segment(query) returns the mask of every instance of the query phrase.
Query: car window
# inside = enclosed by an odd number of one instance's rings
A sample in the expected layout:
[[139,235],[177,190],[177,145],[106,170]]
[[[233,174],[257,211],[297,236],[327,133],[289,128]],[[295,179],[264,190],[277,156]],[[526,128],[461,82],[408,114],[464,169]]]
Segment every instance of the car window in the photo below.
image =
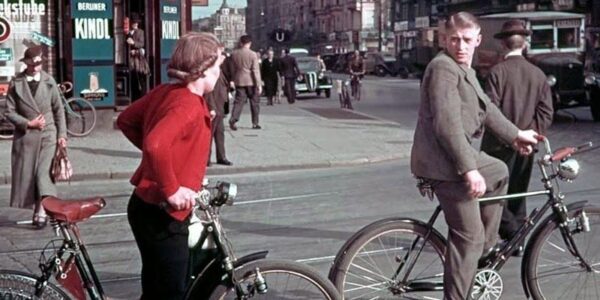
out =
[[553,29],[549,28],[550,29],[533,29],[531,36],[531,49],[552,49],[554,44]]
[[298,63],[298,67],[302,72],[311,71],[315,71],[319,70],[320,66],[319,62],[315,60],[300,60],[296,63]]
[[578,28],[558,28],[557,30],[558,46],[560,48],[576,48],[578,47],[579,35],[578,36],[579,31]]

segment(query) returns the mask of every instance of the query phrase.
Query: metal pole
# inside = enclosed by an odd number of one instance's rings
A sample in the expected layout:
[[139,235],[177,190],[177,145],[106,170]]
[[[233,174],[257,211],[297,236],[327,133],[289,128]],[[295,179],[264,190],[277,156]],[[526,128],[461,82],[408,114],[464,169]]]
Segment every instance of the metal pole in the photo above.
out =
[[379,0],[379,8],[378,27],[378,51],[381,52],[382,50],[382,28],[383,8],[383,4],[384,0]]

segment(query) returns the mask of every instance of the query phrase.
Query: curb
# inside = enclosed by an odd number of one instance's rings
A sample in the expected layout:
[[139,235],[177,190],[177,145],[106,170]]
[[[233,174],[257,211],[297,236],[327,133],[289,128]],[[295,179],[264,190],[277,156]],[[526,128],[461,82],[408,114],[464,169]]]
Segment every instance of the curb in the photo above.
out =
[[[317,163],[299,164],[291,164],[264,166],[230,167],[208,168],[206,175],[226,175],[259,172],[284,171],[292,170],[315,169],[352,166],[404,159],[410,156],[409,152],[404,154],[384,155],[372,157],[368,157],[345,160],[334,160]],[[60,182],[61,183],[79,182],[89,180],[122,180],[131,178],[134,172],[120,171],[110,172],[105,172],[82,174],[75,174],[70,181]],[[11,181],[11,175],[4,173],[0,180],[0,185],[9,185]]]

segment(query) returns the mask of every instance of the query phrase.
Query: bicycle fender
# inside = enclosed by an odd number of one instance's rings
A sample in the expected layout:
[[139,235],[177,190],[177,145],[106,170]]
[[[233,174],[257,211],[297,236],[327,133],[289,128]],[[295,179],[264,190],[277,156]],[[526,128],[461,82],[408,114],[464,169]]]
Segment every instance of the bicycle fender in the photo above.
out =
[[233,262],[234,269],[235,268],[241,267],[244,265],[250,262],[266,258],[268,254],[267,250],[263,251],[261,251],[249,254],[242,257]]
[[[543,220],[540,223],[535,229],[531,235],[527,243],[523,257],[521,267],[521,280],[523,288],[525,294],[527,299],[530,299],[531,295],[529,291],[530,290],[526,279],[526,274],[528,266],[530,259],[533,243],[538,237],[540,233],[550,222],[554,222],[556,218],[553,214],[551,214]],[[587,206],[589,202],[586,200],[582,200],[567,205],[567,211],[571,213]]]
[[[351,236],[344,244],[340,249],[336,255],[331,266],[328,276],[329,280],[333,280],[333,276],[335,276],[337,272],[334,267],[339,264],[339,262],[344,256],[347,252],[349,247],[354,241],[362,236],[374,228],[384,226],[389,223],[393,223],[400,222],[410,224],[415,224],[424,227],[428,227],[427,223],[420,220],[409,218],[393,217],[379,220],[369,224],[362,228]],[[446,243],[446,238],[438,231],[434,228],[432,228],[432,233],[438,238]]]

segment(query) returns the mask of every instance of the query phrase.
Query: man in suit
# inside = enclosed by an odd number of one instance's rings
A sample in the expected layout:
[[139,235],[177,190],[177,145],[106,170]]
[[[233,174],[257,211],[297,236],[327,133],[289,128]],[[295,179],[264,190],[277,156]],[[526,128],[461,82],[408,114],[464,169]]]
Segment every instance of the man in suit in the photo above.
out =
[[237,130],[236,124],[240,117],[246,99],[249,99],[251,112],[252,124],[252,129],[261,129],[259,124],[260,96],[262,92],[262,83],[258,55],[250,49],[252,42],[250,36],[244,34],[240,39],[240,48],[234,50],[231,57],[233,66],[233,80],[236,92],[232,114],[230,118],[229,123],[231,130]]
[[[543,135],[552,122],[553,111],[551,89],[546,80],[546,75],[537,67],[523,57],[523,51],[526,47],[525,36],[531,35],[521,20],[509,20],[503,25],[502,31],[493,36],[500,40],[508,52],[505,56],[505,60],[492,68],[488,77],[486,85],[486,91],[491,101],[498,106],[504,115],[520,129],[532,129]],[[521,156],[511,147],[487,132],[482,139],[482,151],[505,162],[509,171],[508,194],[527,192],[534,160],[533,155]],[[519,198],[505,202],[499,234],[502,239],[510,240],[522,224],[526,216],[526,207],[525,198]],[[521,255],[523,248],[522,244],[514,254]]]
[[280,66],[280,70],[281,74],[284,78],[285,82],[284,87],[284,93],[287,99],[289,104],[293,104],[295,102],[296,96],[295,84],[296,80],[300,73],[296,60],[293,56],[289,55],[289,48],[284,50],[285,55],[281,59]]
[[508,171],[504,163],[481,152],[478,146],[485,128],[490,130],[503,141],[514,146],[524,154],[532,153],[531,145],[536,143],[537,134],[533,130],[521,131],[504,117],[497,107],[491,103],[478,82],[471,64],[475,49],[481,42],[480,27],[476,18],[469,13],[459,12],[449,17],[445,25],[445,38],[446,50],[437,55],[427,67],[421,87],[421,100],[411,156],[411,169],[414,175],[433,189],[443,210],[448,227],[448,247],[445,254],[444,277],[444,298],[454,300],[467,299],[478,262],[484,250],[495,245],[502,208],[499,203],[480,204],[476,199],[482,196],[502,195],[506,193]]
[[[226,158],[224,128],[225,106],[229,96],[230,83],[232,77],[231,62],[231,58],[229,55],[221,66],[221,74],[212,92],[207,94],[205,97],[208,103],[212,120],[211,125],[212,140],[215,144],[216,154],[216,163],[227,166],[231,166],[233,163]],[[210,150],[209,152],[208,166],[210,166]]]
[[149,67],[145,55],[145,34],[143,30],[139,28],[141,20],[135,13],[131,19],[130,27],[127,36],[126,42],[129,47],[129,68],[131,72],[131,99],[134,101],[140,98],[145,94],[146,86],[146,75],[149,74]]

